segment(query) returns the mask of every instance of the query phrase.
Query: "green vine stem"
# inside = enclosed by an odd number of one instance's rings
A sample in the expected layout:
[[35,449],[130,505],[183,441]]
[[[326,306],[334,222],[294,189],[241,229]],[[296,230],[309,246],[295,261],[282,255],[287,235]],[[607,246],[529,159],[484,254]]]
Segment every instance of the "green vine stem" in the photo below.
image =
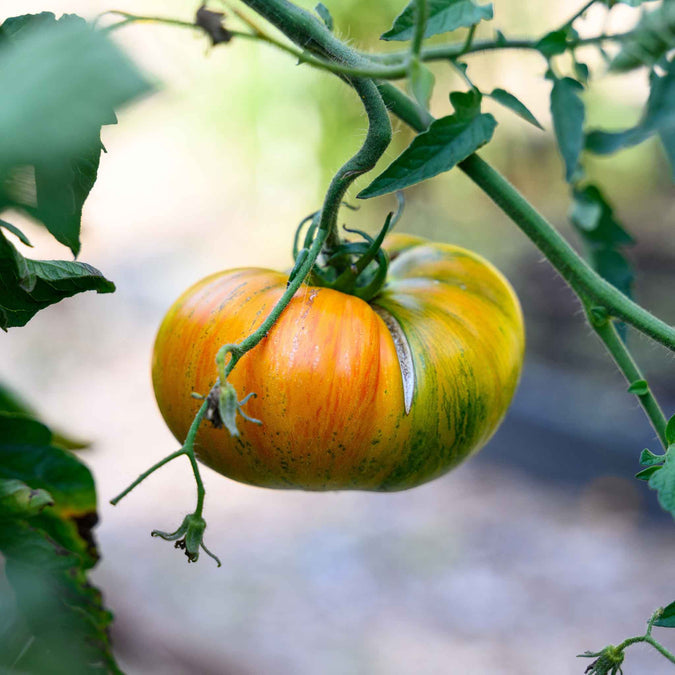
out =
[[596,660],[587,667],[585,672],[591,674],[606,675],[611,672],[622,672],[620,667],[624,660],[624,652],[626,648],[634,644],[641,643],[649,644],[668,660],[675,665],[675,655],[668,650],[651,635],[654,624],[663,613],[663,608],[659,608],[649,619],[647,629],[644,635],[628,638],[615,646],[609,645],[599,652],[587,652],[578,656],[582,658],[595,658]]
[[[629,385],[644,381],[644,377],[626,345],[619,335],[612,319],[608,317],[604,308],[597,308],[584,303],[588,321],[611,355],[619,369],[625,377]],[[668,447],[666,436],[666,430],[667,420],[651,390],[647,387],[643,393],[636,393],[639,402],[657,434],[664,448]]]
[[[459,164],[460,168],[495,202],[534,243],[579,296],[586,297],[596,305],[606,307],[610,315],[619,318],[675,352],[675,328],[667,324],[624,295],[595,272],[557,231],[503,176],[477,155],[474,154]],[[324,27],[313,15],[285,0],[242,0],[245,4],[272,23],[294,43],[304,45],[305,49],[352,66],[364,66],[364,57],[343,43]],[[389,83],[384,82],[378,85],[389,110],[420,133],[425,131],[435,118],[400,90]]]
[[419,60],[421,53],[425,32],[428,16],[428,4],[427,0],[416,0],[416,5],[415,26],[410,48],[410,56],[411,60]]

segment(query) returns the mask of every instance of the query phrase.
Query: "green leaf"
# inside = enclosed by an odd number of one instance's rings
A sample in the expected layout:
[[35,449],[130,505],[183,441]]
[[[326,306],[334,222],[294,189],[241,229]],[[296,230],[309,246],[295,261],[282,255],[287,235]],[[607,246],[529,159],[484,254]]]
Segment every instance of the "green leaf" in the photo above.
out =
[[542,126],[526,106],[518,99],[513,95],[501,88],[496,88],[488,96],[513,112],[524,120],[538,128],[543,130]]
[[20,229],[9,223],[5,221],[0,219],[0,226],[6,229],[17,237],[23,244],[27,246],[32,247],[32,245],[24,233]]
[[429,108],[431,98],[435,82],[435,78],[431,70],[424,65],[420,60],[415,60],[411,63],[410,74],[410,92],[420,105],[427,109]]
[[455,111],[455,117],[459,119],[464,118],[469,119],[477,117],[480,113],[482,98],[481,92],[478,89],[474,88],[467,92],[456,91],[449,93],[449,99]]
[[581,84],[575,80],[568,77],[554,80],[551,95],[551,109],[553,124],[558,145],[565,164],[565,174],[567,182],[572,182],[577,172],[580,154],[584,146],[583,126],[585,117],[585,105],[578,95],[583,88]]
[[626,72],[645,65],[652,67],[672,49],[675,48],[675,3],[667,1],[663,3],[653,11],[644,13],[639,22],[628,38],[622,41],[622,48],[612,60],[610,64],[610,70],[616,72]]
[[14,653],[5,645],[0,645],[0,670],[10,669],[14,672],[67,674],[120,673],[113,659],[107,632],[112,616],[102,605],[100,594],[88,581],[86,573],[96,562],[98,557],[91,531],[96,521],[96,496],[92,477],[88,469],[69,453],[50,445],[51,431],[44,425],[19,413],[0,413],[0,553],[3,557],[5,574],[16,599],[16,608],[3,617],[3,624],[21,638]]
[[573,193],[573,199],[569,214],[570,220],[583,237],[585,242],[594,247],[613,247],[633,244],[634,240],[628,232],[615,220],[613,209],[600,190],[596,185],[590,184],[580,188],[574,188]]
[[578,80],[583,84],[587,84],[590,76],[590,72],[589,68],[586,64],[575,61],[574,64],[574,68],[575,74]]
[[322,20],[328,29],[331,33],[334,29],[334,24],[333,19],[327,7],[321,2],[316,5],[315,10]]
[[675,628],[675,602],[674,602],[664,607],[659,617],[653,624],[655,626],[662,627]]
[[[467,28],[477,24],[482,20],[489,20],[493,18],[493,11],[492,4],[479,5],[473,0],[428,0],[428,18],[425,31],[425,38],[435,35],[453,31],[462,27]],[[414,33],[416,0],[412,0],[394,22],[392,28],[381,36],[382,40],[403,41],[412,39]]]
[[658,464],[662,464],[665,459],[665,455],[657,455],[653,453],[648,449],[644,449],[641,454],[639,459],[639,463],[644,466],[652,466]]
[[88,290],[94,290],[100,293],[114,292],[114,284],[103,277],[99,271],[85,263],[61,261],[41,261],[24,258],[4,236],[0,229],[0,327],[4,329],[24,325],[40,310],[63,299]]
[[542,37],[534,47],[548,59],[554,56],[562,54],[567,50],[567,42],[568,34],[566,30],[558,30],[549,33]]
[[649,387],[647,381],[643,379],[634,382],[628,387],[627,391],[638,396],[642,396],[649,393]]
[[[657,491],[658,500],[662,508],[675,516],[675,446],[671,446],[666,452],[665,461],[661,468],[650,476],[649,481],[649,487]],[[649,467],[650,469],[657,467]]]
[[667,129],[662,129],[658,131],[659,138],[667,158],[671,171],[671,177],[675,183],[675,127]]
[[664,76],[652,75],[650,82],[650,93],[642,119],[637,125],[623,131],[611,132],[596,130],[589,132],[586,138],[586,149],[596,154],[604,155],[611,154],[621,149],[634,146],[646,140],[655,133],[670,135],[675,134],[675,61],[669,63]]
[[357,196],[362,199],[383,195],[415,184],[451,169],[490,140],[497,123],[491,114],[480,114],[472,118],[466,118],[453,115],[441,118],[433,122],[426,131],[416,136],[410,145],[389,167]]
[[675,414],[669,420],[667,424],[665,433],[667,444],[671,445],[675,444]]
[[[39,219],[60,242],[68,246],[76,256],[79,251],[79,234],[82,206],[96,178],[101,148],[100,125],[116,123],[114,108],[147,91],[150,87],[132,64],[103,32],[94,30],[76,15],[66,15],[57,21],[51,12],[8,19],[0,28],[0,86],[4,103],[0,110],[0,204],[22,209]],[[17,167],[33,167],[29,189],[17,192],[11,171]]]
[[34,490],[20,480],[14,479],[0,479],[0,520],[12,517],[30,517],[36,515],[46,507],[55,505],[50,494],[44,490]]
[[635,478],[642,480],[648,481],[654,473],[662,468],[662,465],[654,465],[646,468],[635,474]]

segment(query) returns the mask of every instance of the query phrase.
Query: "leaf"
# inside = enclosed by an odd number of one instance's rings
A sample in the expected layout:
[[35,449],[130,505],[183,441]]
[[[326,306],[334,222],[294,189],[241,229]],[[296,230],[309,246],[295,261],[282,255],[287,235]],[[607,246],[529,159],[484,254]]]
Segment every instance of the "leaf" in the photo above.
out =
[[667,54],[669,50],[675,48],[675,2],[664,2],[653,11],[644,13],[629,37],[622,41],[622,47],[610,63],[610,70],[616,72],[626,72],[645,65],[652,66]]
[[455,91],[450,93],[449,99],[455,111],[455,117],[460,118],[472,119],[479,115],[482,101],[482,94],[478,89],[474,88],[467,92]]
[[357,196],[362,199],[383,195],[415,184],[451,169],[490,140],[497,123],[491,114],[480,114],[472,118],[465,118],[454,115],[444,117],[434,121],[426,131],[416,136],[410,145],[389,167]]
[[562,54],[567,50],[567,42],[568,34],[566,30],[558,30],[549,33],[542,37],[534,47],[548,59],[552,58],[554,56]]
[[675,183],[675,128],[670,128],[668,129],[663,129],[659,130],[658,135],[667,158],[671,171],[671,177]]
[[640,471],[635,475],[635,479],[636,478],[640,480],[648,481],[653,474],[662,468],[662,465],[654,465]]
[[553,124],[558,145],[565,164],[565,174],[567,182],[571,182],[577,172],[579,158],[584,145],[583,127],[585,116],[585,109],[583,101],[578,96],[579,91],[583,90],[582,84],[568,77],[554,80],[551,95],[551,109]]
[[675,516],[675,446],[671,445],[666,452],[665,461],[661,468],[650,476],[649,481],[649,487],[657,491],[658,500],[662,508]]
[[[462,27],[467,28],[477,24],[482,20],[491,20],[493,16],[493,4],[479,5],[473,0],[428,0],[428,17],[424,37],[427,38],[434,35],[450,32]],[[415,25],[416,0],[412,0],[395,20],[392,28],[381,36],[382,40],[403,41],[412,39]]]
[[590,76],[590,72],[589,68],[586,64],[575,61],[574,64],[574,68],[575,74],[578,80],[583,84],[587,84]]
[[644,466],[652,466],[658,464],[662,464],[665,459],[665,455],[657,455],[653,453],[648,449],[644,449],[641,454],[639,459],[639,463]]
[[648,384],[646,380],[641,379],[636,381],[632,383],[627,389],[628,393],[632,393],[638,396],[643,396],[649,393],[649,388]]
[[96,562],[98,557],[91,530],[96,521],[96,496],[92,477],[88,469],[69,453],[50,445],[51,433],[47,427],[20,414],[0,413],[0,550],[5,562],[5,574],[16,599],[16,608],[3,617],[3,625],[21,638],[14,653],[4,645],[0,650],[0,671],[8,667],[14,672],[67,674],[120,673],[113,659],[107,632],[112,616],[102,605],[99,591],[89,584],[86,573]]
[[[94,30],[76,15],[66,15],[57,21],[52,13],[37,14],[8,19],[0,27],[0,89],[3,93],[3,105],[0,109],[0,205],[23,209],[40,220],[58,240],[71,248],[75,256],[79,251],[79,231],[82,206],[96,178],[101,148],[100,125],[116,123],[114,108],[149,90],[149,85],[127,58],[103,32]],[[16,191],[10,177],[14,167],[34,167],[33,185],[28,191],[32,198],[28,199]]]
[[658,619],[654,621],[653,625],[658,627],[662,627],[675,628],[675,602],[674,602],[664,607]]
[[580,233],[588,245],[596,247],[613,247],[635,243],[633,238],[618,222],[614,217],[613,209],[597,186],[590,183],[582,188],[574,188],[573,193],[573,200],[569,215],[570,220]]
[[63,299],[88,290],[94,290],[100,293],[113,292],[115,288],[113,283],[104,278],[98,270],[84,263],[63,261],[41,261],[24,258],[4,236],[0,229],[0,327],[4,329],[24,325],[40,310]]
[[16,236],[23,244],[27,246],[32,247],[32,245],[24,233],[20,229],[9,223],[3,220],[0,220],[0,226],[6,229]]
[[420,60],[416,59],[411,63],[410,74],[410,87],[411,93],[418,103],[426,109],[429,108],[431,98],[435,82],[435,78],[430,69],[423,64]]
[[334,29],[334,24],[333,19],[327,7],[321,2],[316,5],[315,10],[322,20],[328,29],[331,33]]
[[538,128],[543,130],[542,126],[526,106],[518,99],[513,95],[501,88],[496,88],[488,96],[516,114],[524,120]]
[[669,445],[675,444],[675,414],[669,420],[666,427],[665,434],[666,440]]
[[644,141],[655,133],[671,135],[675,132],[675,61],[669,63],[665,75],[661,76],[655,75],[651,78],[650,94],[641,121],[635,126],[619,132],[611,132],[596,130],[589,132],[586,138],[586,149],[596,154],[603,155],[611,154],[619,150],[634,146]]

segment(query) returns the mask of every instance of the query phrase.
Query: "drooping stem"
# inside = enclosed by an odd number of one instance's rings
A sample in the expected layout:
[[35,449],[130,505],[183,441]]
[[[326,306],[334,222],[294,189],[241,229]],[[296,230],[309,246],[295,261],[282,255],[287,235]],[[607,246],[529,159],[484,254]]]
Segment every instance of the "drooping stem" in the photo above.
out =
[[[218,354],[217,359],[221,366],[221,379],[228,375],[242,356],[256,346],[267,334],[309,274],[324,246],[330,248],[338,243],[337,219],[340,206],[347,190],[356,178],[372,169],[383,154],[391,141],[392,131],[388,114],[377,86],[370,80],[356,79],[350,82],[363,102],[369,121],[368,131],[362,147],[337,173],[332,180],[327,191],[319,218],[317,233],[302,264],[290,281],[285,292],[259,327],[241,343],[223,346]],[[228,361],[224,362],[227,354],[231,355]]]
[[[633,357],[618,333],[613,321],[602,313],[600,317],[595,316],[592,307],[585,303],[585,307],[589,322],[610,353],[617,366],[624,376],[629,385],[645,380],[644,377]],[[668,445],[666,438],[666,430],[667,420],[651,390],[647,387],[645,392],[636,394],[641,405],[657,434],[664,448]]]

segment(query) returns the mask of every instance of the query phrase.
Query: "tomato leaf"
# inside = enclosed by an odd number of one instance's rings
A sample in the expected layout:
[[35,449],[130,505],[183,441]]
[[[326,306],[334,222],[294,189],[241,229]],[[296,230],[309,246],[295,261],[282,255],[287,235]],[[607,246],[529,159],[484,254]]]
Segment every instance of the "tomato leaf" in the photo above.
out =
[[21,230],[10,223],[0,219],[0,227],[4,228],[16,236],[23,244],[27,246],[32,247],[32,245],[26,236]]
[[587,244],[608,247],[613,247],[621,245],[630,245],[635,243],[633,238],[621,225],[615,218],[613,210],[604,195],[596,185],[590,184],[583,187],[574,189],[572,205],[569,214],[570,221],[582,236]]
[[502,105],[526,121],[538,128],[543,130],[542,126],[530,111],[518,98],[501,88],[496,88],[488,96]]
[[627,391],[638,396],[642,396],[649,393],[649,387],[647,381],[643,379],[634,382],[628,387]]
[[479,114],[471,118],[460,117],[456,114],[435,120],[426,131],[416,136],[408,148],[379,176],[366,188],[359,193],[358,198],[365,199],[390,193],[415,184],[451,169],[490,140],[496,126],[496,121],[491,114]]
[[568,182],[572,182],[577,172],[580,154],[584,146],[583,126],[585,117],[585,109],[584,104],[578,94],[583,88],[581,84],[572,78],[565,77],[561,79],[554,79],[551,95],[551,111],[554,129],[558,145],[565,164],[565,177]]
[[671,171],[671,177],[675,183],[675,126],[674,128],[664,129],[660,129],[658,133],[659,138],[667,158]]
[[411,65],[409,82],[410,92],[413,96],[425,109],[429,108],[431,98],[435,82],[435,78],[431,70],[427,67],[419,60],[415,60]]
[[63,261],[43,261],[24,258],[5,237],[0,229],[0,327],[4,329],[24,325],[40,310],[54,303],[83,291],[94,290],[100,293],[113,292],[115,288],[113,283],[104,278],[98,270],[84,263]]
[[16,638],[11,643],[0,646],[0,670],[10,666],[18,672],[81,673],[119,673],[111,652],[107,629],[112,616],[101,604],[100,592],[88,583],[86,573],[96,562],[98,557],[91,530],[96,521],[96,496],[92,477],[88,469],[69,453],[51,445],[52,435],[49,429],[38,421],[16,413],[0,413],[0,551],[5,561],[5,574],[15,596],[16,606],[2,620]]
[[[596,154],[603,155],[611,154],[625,148],[631,147],[643,142],[656,133],[660,134],[663,140],[665,134],[666,139],[675,135],[675,60],[668,64],[666,72],[663,76],[653,75],[650,80],[650,94],[641,120],[636,126],[617,132],[611,132],[600,130],[590,131],[587,135],[585,144],[587,150]],[[669,157],[673,156],[669,149]]]
[[632,287],[634,279],[634,272],[630,263],[623,253],[615,249],[603,248],[598,248],[591,252],[590,257],[592,265],[600,275],[628,297],[632,297]]
[[[428,0],[428,18],[425,31],[425,38],[435,35],[453,31],[459,28],[468,28],[484,20],[489,20],[493,18],[493,4],[479,5],[473,0]],[[381,36],[381,40],[402,41],[410,40],[414,33],[416,0],[412,0],[395,20],[392,28]]]
[[[663,509],[675,516],[675,445],[671,445],[666,452],[664,464],[649,477],[649,487],[657,491],[658,500]],[[645,471],[658,468],[659,467],[649,467]]]
[[654,465],[646,468],[642,470],[635,474],[635,478],[641,480],[648,481],[654,473],[662,468],[662,465]]
[[[68,14],[58,20],[50,12],[7,19],[0,27],[0,89],[3,93],[3,105],[0,111],[0,209],[10,206],[24,210],[43,223],[56,239],[70,248],[75,256],[80,251],[79,235],[82,206],[96,179],[101,149],[100,130],[102,125],[116,123],[114,108],[147,91],[150,86],[130,62],[103,32],[94,30],[80,17]],[[17,185],[15,171],[17,167],[31,167],[31,171],[21,173],[24,183]]]
[[652,11],[644,13],[629,37],[621,42],[622,48],[610,62],[610,70],[616,72],[626,72],[645,65],[652,66],[668,53],[671,49],[675,48],[675,4],[671,2],[665,2]]
[[667,443],[670,445],[675,445],[675,414],[669,420],[667,424],[665,434]]
[[659,617],[653,624],[654,626],[663,627],[675,628],[675,601],[666,606],[662,611]]
[[334,29],[334,22],[330,12],[326,6],[320,1],[315,8],[316,13],[318,14],[328,29],[331,33]]
[[644,466],[652,466],[658,464],[662,464],[665,458],[665,455],[657,455],[653,453],[648,449],[644,449],[641,454],[639,459],[639,463]]
[[567,50],[567,40],[568,34],[566,30],[557,30],[549,33],[542,37],[534,47],[547,58],[562,54]]

